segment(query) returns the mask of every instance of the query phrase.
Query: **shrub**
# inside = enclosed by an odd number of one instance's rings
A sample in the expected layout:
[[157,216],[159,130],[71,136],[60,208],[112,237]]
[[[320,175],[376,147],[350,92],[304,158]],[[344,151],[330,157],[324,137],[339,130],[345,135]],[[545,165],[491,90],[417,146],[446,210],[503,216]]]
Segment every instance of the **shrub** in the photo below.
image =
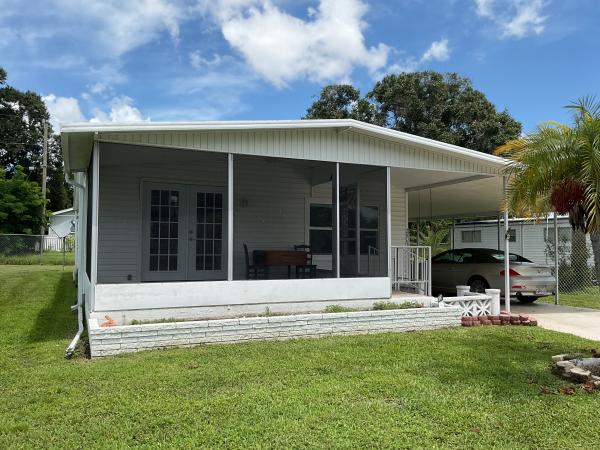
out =
[[382,302],[377,302],[373,304],[373,310],[384,310],[405,309],[422,308],[423,306],[422,304],[414,302],[409,302],[399,303],[391,301],[380,301]]
[[329,305],[325,308],[325,312],[328,313],[334,313],[351,312],[356,310],[353,308],[335,304],[336,305]]

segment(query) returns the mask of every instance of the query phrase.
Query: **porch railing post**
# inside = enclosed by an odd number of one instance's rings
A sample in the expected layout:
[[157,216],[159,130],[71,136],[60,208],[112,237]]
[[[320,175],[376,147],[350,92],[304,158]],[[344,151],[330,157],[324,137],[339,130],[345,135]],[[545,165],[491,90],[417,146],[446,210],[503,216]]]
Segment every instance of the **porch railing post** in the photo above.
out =
[[233,193],[234,195],[233,187],[233,154],[229,153],[228,156],[228,173],[227,196],[227,206],[228,210],[227,221],[227,281],[233,281],[233,218],[234,204]]

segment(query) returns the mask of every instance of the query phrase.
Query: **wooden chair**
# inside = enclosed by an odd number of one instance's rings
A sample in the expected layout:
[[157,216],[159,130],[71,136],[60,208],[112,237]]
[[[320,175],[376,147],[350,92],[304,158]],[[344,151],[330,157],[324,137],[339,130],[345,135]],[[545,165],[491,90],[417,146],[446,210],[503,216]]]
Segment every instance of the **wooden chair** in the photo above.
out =
[[300,266],[296,266],[296,278],[316,278],[317,274],[317,265],[313,264],[312,253],[310,245],[301,244],[303,245],[295,245],[294,248],[295,251],[302,251],[306,252],[306,263]]
[[253,260],[251,265],[250,258],[248,249],[247,244],[243,244],[244,249],[246,269],[246,279],[266,279],[268,271],[267,272],[267,267],[254,264]]

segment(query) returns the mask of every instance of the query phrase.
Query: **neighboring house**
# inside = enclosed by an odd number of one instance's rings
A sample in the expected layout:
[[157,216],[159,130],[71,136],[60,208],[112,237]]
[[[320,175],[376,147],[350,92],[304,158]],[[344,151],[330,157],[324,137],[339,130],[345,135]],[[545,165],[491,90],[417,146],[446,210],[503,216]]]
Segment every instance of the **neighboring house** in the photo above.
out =
[[[427,293],[431,282],[416,267],[427,268],[428,257],[416,258],[418,249],[406,247],[406,225],[421,212],[421,193],[428,198],[427,214],[446,217],[498,212],[502,194],[502,170],[507,162],[501,158],[352,120],[301,120],[283,121],[113,124],[89,123],[62,126],[62,141],[67,178],[76,186],[78,295],[85,304],[87,314],[96,317],[111,315],[118,323],[134,319],[222,317],[276,311],[319,311],[327,304],[364,305],[393,296],[392,282],[396,290],[413,291],[425,279],[422,293]],[[296,278],[290,252],[300,244],[310,245],[316,270],[305,278]],[[256,279],[246,261],[244,245],[248,248],[250,266],[279,259],[280,267],[271,266],[265,279]]]
[[[554,265],[554,222],[551,215],[548,219],[538,220],[523,218],[515,218],[509,220],[510,239],[509,248],[512,253],[516,253],[536,263]],[[504,225],[495,220],[482,220],[456,224],[451,232],[454,248],[490,248],[504,250]],[[572,232],[568,216],[558,216],[557,220],[558,232],[558,242],[565,254],[570,255],[571,251],[571,240]],[[589,255],[588,266],[593,267],[594,260],[589,235],[586,235],[587,253]]]
[[47,234],[43,237],[44,247],[44,251],[63,251],[63,249],[69,252],[73,250],[73,241],[65,239],[70,235],[74,235],[75,229],[76,213],[72,207],[64,210],[53,212],[50,216],[47,230]]

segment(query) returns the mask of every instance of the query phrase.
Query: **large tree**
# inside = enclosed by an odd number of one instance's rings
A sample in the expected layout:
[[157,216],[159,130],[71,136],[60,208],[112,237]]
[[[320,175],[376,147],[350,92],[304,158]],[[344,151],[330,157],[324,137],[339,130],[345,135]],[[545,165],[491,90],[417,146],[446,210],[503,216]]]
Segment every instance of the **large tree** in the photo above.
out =
[[454,73],[441,74],[436,72],[427,71],[389,75],[378,82],[366,96],[361,98],[358,90],[350,85],[330,85],[322,89],[320,95],[308,109],[305,118],[314,119],[351,118],[488,153],[506,142],[519,136],[521,132],[521,124],[511,117],[507,111],[498,112],[484,94],[473,87],[471,81]]
[[[31,180],[41,184],[42,176],[42,155],[44,122],[49,120],[49,113],[42,99],[37,93],[30,91],[21,91],[7,84],[7,75],[5,70],[0,67],[0,164],[6,172],[7,177],[12,176],[17,166],[21,166],[25,175]],[[63,163],[59,137],[53,133],[52,127],[48,124],[49,134],[47,178],[49,209],[54,210],[64,209],[72,204],[70,188],[66,184],[64,180]]]

